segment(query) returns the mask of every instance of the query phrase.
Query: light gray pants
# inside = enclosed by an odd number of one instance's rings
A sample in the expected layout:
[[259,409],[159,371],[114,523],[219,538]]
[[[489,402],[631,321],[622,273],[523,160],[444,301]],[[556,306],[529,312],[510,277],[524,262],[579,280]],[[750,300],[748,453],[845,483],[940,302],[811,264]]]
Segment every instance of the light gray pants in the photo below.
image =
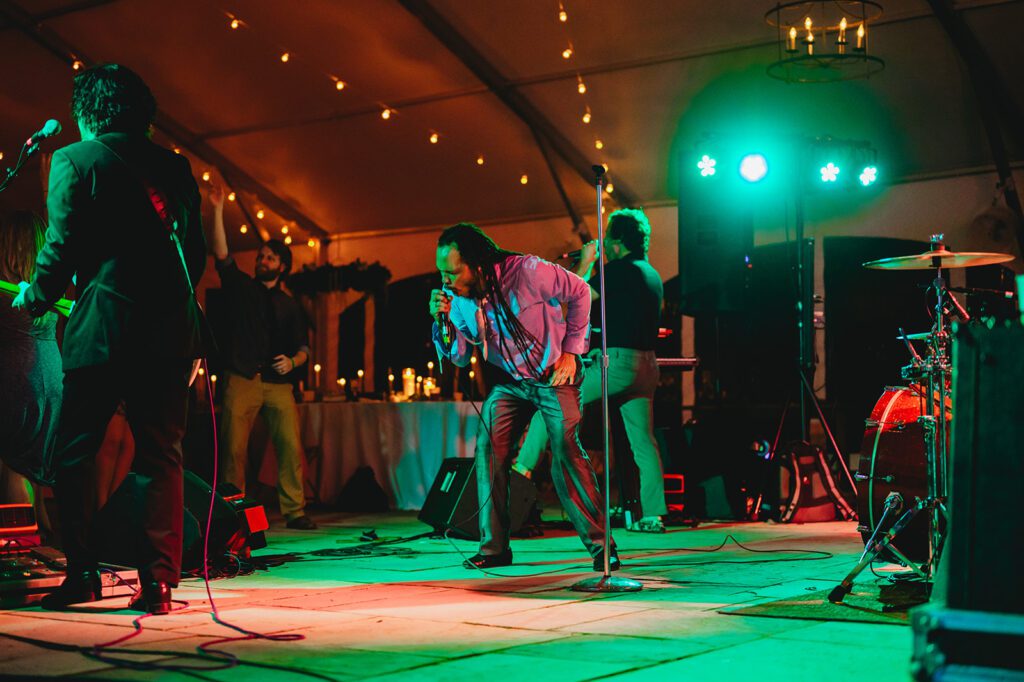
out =
[[[665,500],[662,461],[653,433],[653,396],[658,383],[659,373],[654,352],[622,348],[608,348],[609,360],[608,376],[610,409],[618,408],[622,416],[628,440],[639,470],[641,505],[644,516],[660,516],[668,513]],[[531,423],[517,459],[520,466],[531,471],[535,468],[548,442],[548,434],[542,419],[537,414]],[[582,405],[601,401],[601,372],[599,351],[594,351],[597,360],[586,369],[581,389]]]

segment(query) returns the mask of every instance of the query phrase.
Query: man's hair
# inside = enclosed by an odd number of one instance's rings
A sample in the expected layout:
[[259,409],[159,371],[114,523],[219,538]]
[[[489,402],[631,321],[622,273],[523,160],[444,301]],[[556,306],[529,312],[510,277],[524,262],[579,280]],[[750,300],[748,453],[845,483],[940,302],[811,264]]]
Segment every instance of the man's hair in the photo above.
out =
[[641,208],[623,208],[612,213],[608,220],[608,236],[613,239],[621,241],[630,252],[646,256],[649,248],[651,230],[648,219]]
[[88,69],[75,77],[71,105],[72,118],[97,135],[112,132],[119,132],[143,135],[147,133],[155,117],[157,106],[153,94],[140,76],[126,67],[116,64],[105,64]]
[[478,227],[471,223],[459,223],[444,229],[438,240],[438,248],[453,247],[457,249],[463,263],[476,272],[485,295],[494,306],[500,351],[504,357],[512,360],[514,356],[509,347],[505,332],[511,340],[514,348],[523,358],[532,374],[539,376],[540,368],[536,366],[529,351],[538,341],[519,321],[501,289],[496,266],[501,263],[509,256],[521,254],[501,248]]
[[284,278],[290,272],[293,262],[293,258],[291,250],[283,241],[276,239],[271,239],[262,244],[272,251],[280,260],[284,268],[281,277]]

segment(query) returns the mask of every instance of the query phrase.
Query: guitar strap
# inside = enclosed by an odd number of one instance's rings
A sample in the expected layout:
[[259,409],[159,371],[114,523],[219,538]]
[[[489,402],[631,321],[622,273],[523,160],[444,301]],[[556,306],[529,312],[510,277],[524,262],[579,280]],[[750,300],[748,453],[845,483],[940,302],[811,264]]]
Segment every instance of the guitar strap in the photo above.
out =
[[[199,301],[192,283],[180,238],[178,220],[172,214],[165,194],[145,178],[116,151],[100,139],[94,137],[93,140],[104,147],[128,169],[142,185],[153,208],[167,232],[171,241],[174,245],[181,264],[185,282],[189,292],[190,297],[198,312],[203,342],[206,349],[206,343],[216,346],[215,340],[204,311]],[[190,385],[196,376],[198,365],[194,363]]]

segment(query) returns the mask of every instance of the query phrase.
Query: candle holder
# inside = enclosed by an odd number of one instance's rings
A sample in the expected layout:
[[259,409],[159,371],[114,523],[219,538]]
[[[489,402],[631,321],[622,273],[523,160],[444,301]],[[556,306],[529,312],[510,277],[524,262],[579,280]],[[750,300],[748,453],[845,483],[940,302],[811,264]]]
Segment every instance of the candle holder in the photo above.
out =
[[[885,66],[884,60],[868,53],[868,28],[882,16],[882,6],[872,0],[799,0],[791,2],[779,3],[765,14],[765,21],[778,29],[778,59],[766,68],[769,76],[790,83],[822,83],[867,78],[883,70]],[[856,38],[852,48],[847,35],[848,30],[855,30]]]

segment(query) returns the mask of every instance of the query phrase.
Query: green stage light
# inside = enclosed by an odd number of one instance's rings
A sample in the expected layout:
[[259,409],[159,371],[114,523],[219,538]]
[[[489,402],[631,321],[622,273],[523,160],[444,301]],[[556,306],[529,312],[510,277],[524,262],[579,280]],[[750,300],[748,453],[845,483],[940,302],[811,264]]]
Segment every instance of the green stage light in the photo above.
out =
[[876,166],[866,166],[859,175],[859,179],[862,185],[866,187],[876,182],[878,172]]
[[820,168],[821,178],[822,182],[835,182],[837,181],[840,170],[839,166],[830,161],[826,165]]
[[714,175],[716,172],[716,160],[705,153],[697,164],[697,166],[700,170],[701,176],[706,177]]
[[753,183],[759,182],[766,176],[768,169],[767,161],[763,155],[759,154],[748,154],[742,158],[739,169],[740,176],[748,182]]

